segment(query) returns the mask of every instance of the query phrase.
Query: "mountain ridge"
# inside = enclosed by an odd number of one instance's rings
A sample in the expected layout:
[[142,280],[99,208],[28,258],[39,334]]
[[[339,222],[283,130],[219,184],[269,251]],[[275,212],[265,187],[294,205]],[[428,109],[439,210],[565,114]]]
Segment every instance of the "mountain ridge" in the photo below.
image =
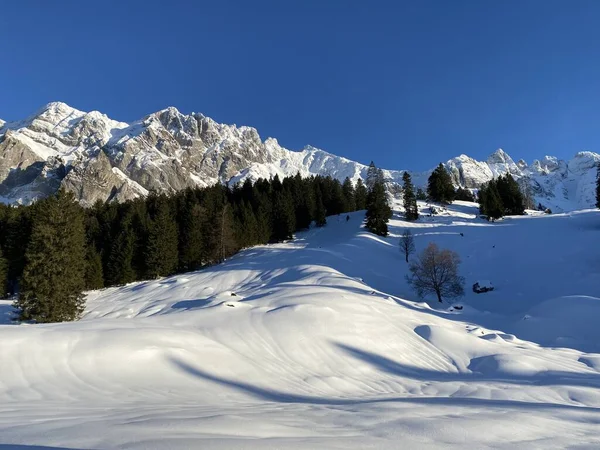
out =
[[[168,107],[130,123],[115,121],[99,111],[82,112],[62,102],[51,102],[23,120],[10,122],[0,121],[0,199],[7,203],[28,203],[51,194],[62,186],[74,192],[81,203],[88,206],[97,201],[121,201],[145,195],[150,191],[171,192],[191,187],[204,187],[218,182],[231,184],[251,179],[293,175],[299,171],[302,176],[327,175],[342,180],[348,176],[353,182],[365,177],[368,166],[308,145],[298,152],[281,146],[275,137],[262,140],[256,128],[219,123],[201,113],[182,114],[176,107]],[[525,186],[529,186],[536,201],[560,211],[594,207],[595,164],[600,163],[600,155],[593,152],[579,152],[568,162],[549,155],[528,165],[523,159],[516,162],[502,149],[497,149],[483,162],[462,154],[444,162],[456,185],[473,189],[501,174],[510,173]],[[383,175],[390,184],[400,184],[404,170],[386,170]],[[410,172],[417,186],[425,186],[430,171]]]

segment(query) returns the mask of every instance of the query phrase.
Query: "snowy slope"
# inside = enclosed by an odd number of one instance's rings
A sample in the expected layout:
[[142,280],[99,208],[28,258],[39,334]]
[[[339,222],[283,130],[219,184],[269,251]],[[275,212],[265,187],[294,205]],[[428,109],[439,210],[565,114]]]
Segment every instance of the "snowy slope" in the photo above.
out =
[[[74,191],[83,204],[89,205],[98,200],[124,200],[137,197],[151,190],[171,192],[190,187],[211,185],[218,182],[233,184],[242,180],[294,175],[328,175],[342,180],[347,177],[355,181],[366,177],[367,166],[310,146],[295,152],[283,147],[273,138],[262,140],[255,128],[218,123],[201,113],[183,114],[172,106],[130,123],[117,122],[96,111],[85,113],[58,101],[47,105],[25,120],[18,122],[0,122],[0,197],[9,202],[28,203],[53,193],[61,186]],[[477,161],[465,155],[461,155],[446,162],[456,185],[474,189],[498,175],[509,173],[531,187],[535,200],[556,211],[567,211],[592,207],[595,202],[593,189],[599,155],[592,152],[579,152],[570,162],[547,156],[528,165],[523,159],[516,163],[503,149],[498,149],[484,161]],[[403,170],[383,170],[387,182],[400,184]],[[431,171],[412,173],[415,185],[424,187]]]
[[[0,444],[70,448],[328,448],[530,448],[599,447],[597,424],[600,417],[600,333],[597,328],[599,274],[597,257],[588,245],[597,235],[598,211],[510,218],[491,224],[476,218],[476,205],[459,202],[439,217],[423,217],[416,223],[406,223],[398,215],[390,222],[392,235],[385,239],[363,232],[361,212],[352,214],[349,222],[330,217],[327,227],[299,234],[297,241],[249,249],[221,265],[190,274],[91,292],[84,318],[77,323],[46,325],[0,325]],[[497,290],[480,296],[467,290],[461,312],[447,304],[419,303],[402,278],[408,270],[397,248],[397,238],[406,226],[412,228],[419,251],[431,240],[461,253],[467,285],[475,279],[489,278]],[[0,312],[8,319],[11,309],[6,305]]]

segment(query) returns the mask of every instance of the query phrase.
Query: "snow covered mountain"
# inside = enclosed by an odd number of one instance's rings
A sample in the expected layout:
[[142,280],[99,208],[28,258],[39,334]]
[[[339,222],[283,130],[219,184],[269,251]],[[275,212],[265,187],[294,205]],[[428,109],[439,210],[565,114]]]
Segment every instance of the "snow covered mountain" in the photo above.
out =
[[[257,130],[252,127],[221,124],[197,112],[186,116],[173,107],[159,111],[133,123],[117,122],[96,111],[86,113],[59,102],[49,104],[25,120],[14,122],[0,121],[0,199],[6,202],[28,203],[52,193],[62,186],[74,192],[83,204],[90,205],[99,200],[124,200],[145,195],[151,190],[171,192],[189,187],[212,185],[217,182],[235,182],[262,177],[293,175],[299,172],[304,176],[313,174],[330,175],[341,180],[349,176],[353,181],[366,176],[367,166],[310,146],[300,151],[291,151],[279,145],[276,139],[261,140]],[[499,174],[509,172],[531,184],[536,200],[559,210],[569,210],[593,206],[594,165],[600,160],[600,155],[589,152],[579,153],[569,162],[547,157],[528,166],[524,161],[515,162],[501,150],[497,150],[483,163],[463,155],[449,160],[445,165],[452,171],[455,184],[473,188]],[[403,170],[383,170],[389,183],[400,183]],[[423,186],[430,172],[412,174],[416,184]]]

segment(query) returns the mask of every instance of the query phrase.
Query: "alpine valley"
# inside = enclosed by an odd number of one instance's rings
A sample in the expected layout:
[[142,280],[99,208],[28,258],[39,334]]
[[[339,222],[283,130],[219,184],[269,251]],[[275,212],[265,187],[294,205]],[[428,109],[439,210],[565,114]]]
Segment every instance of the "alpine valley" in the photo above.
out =
[[[275,138],[261,139],[256,129],[246,126],[220,124],[200,113],[185,115],[172,106],[131,123],[118,122],[97,111],[85,113],[58,101],[49,104],[22,121],[8,122],[0,121],[0,198],[3,202],[27,204],[56,192],[61,186],[73,192],[82,204],[89,206],[98,201],[121,201],[145,195],[150,191],[171,192],[191,187],[211,185],[218,182],[231,184],[248,179],[269,178],[276,175],[328,175],[341,180],[348,177],[354,181],[366,177],[367,166],[310,146],[300,151],[293,151],[280,146]],[[499,148],[484,161],[478,161],[463,154],[444,163],[451,173],[455,185],[473,189],[501,174],[510,173],[530,192],[534,201],[559,212],[590,208],[595,204],[596,165],[600,162],[600,155],[589,151],[579,152],[569,161],[546,156],[529,164],[522,160],[517,162]],[[400,184],[404,170],[383,170],[388,185]],[[430,171],[411,174],[417,186],[424,186]]]

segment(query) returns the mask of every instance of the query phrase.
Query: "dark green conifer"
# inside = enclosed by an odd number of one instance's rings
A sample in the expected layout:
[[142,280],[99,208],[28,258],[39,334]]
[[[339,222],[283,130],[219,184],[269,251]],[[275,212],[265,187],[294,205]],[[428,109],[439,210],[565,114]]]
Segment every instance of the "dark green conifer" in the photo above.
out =
[[355,194],[356,210],[362,210],[366,209],[367,205],[367,193],[368,195],[367,189],[362,181],[359,177],[355,190]]
[[356,210],[355,190],[352,182],[349,177],[346,177],[343,183],[342,188],[344,200],[344,212],[351,212]]
[[441,162],[437,168],[433,171],[428,180],[427,194],[430,201],[446,204],[451,203],[454,199],[455,193],[451,177],[447,170],[445,168]]
[[403,177],[403,204],[405,211],[405,218],[410,221],[417,220],[419,216],[417,204],[416,197],[410,174],[408,172],[404,172]]
[[326,215],[326,210],[323,202],[321,190],[318,185],[316,187],[316,195],[315,222],[316,226],[319,227],[325,226],[327,222]]
[[156,278],[171,275],[176,269],[178,262],[178,242],[177,227],[168,199],[164,196],[158,196],[152,207],[148,230],[148,237],[145,250],[146,276],[150,278]]
[[76,202],[73,194],[62,189],[57,194],[37,203],[32,218],[32,231],[25,255],[26,262],[23,273],[21,291],[14,306],[20,310],[20,320],[33,320],[39,323],[69,321],[77,319],[83,311],[85,303],[83,292],[85,285],[85,235],[83,210]]
[[388,228],[387,223],[392,215],[392,211],[388,204],[386,191],[383,182],[376,182],[373,187],[373,189],[369,192],[366,216],[366,227],[372,232],[378,235],[387,236],[388,232]]

